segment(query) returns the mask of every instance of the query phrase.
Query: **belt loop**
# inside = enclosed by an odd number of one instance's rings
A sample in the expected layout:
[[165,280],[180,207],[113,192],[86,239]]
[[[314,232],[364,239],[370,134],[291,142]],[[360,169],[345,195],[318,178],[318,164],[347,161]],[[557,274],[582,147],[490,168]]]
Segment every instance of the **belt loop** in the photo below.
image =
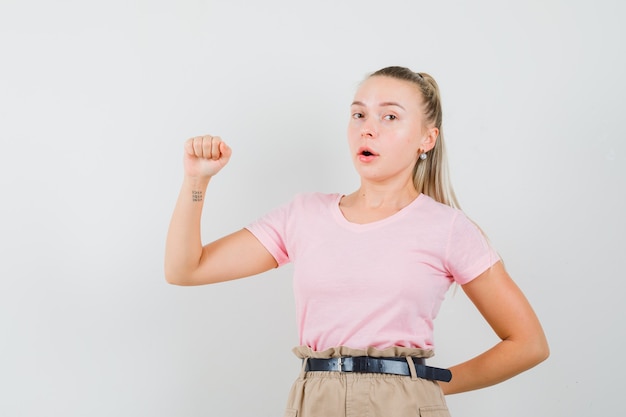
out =
[[299,377],[300,380],[304,380],[308,363],[308,357],[304,357],[302,361],[302,366],[301,371]]
[[405,358],[409,367],[411,378],[412,380],[416,380],[418,379],[415,367],[415,365],[411,356],[406,356],[406,358]]

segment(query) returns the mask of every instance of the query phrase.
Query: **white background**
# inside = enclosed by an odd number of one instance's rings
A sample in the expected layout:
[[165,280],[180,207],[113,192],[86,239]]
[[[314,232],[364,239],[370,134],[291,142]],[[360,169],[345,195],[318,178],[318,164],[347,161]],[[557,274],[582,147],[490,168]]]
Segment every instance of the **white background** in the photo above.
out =
[[[207,241],[240,228],[300,191],[351,192],[359,185],[347,152],[345,133],[352,93],[367,73],[388,65],[401,65],[433,74],[441,86],[453,181],[463,208],[488,234],[539,315],[551,343],[552,357],[538,367],[498,386],[447,398],[453,416],[581,416],[619,415],[624,385],[624,335],[625,165],[626,7],[621,1],[372,1],[90,1],[0,0],[0,416],[280,416],[299,364],[289,350],[297,343],[289,266],[254,278],[207,287],[181,288],[165,284],[162,267],[165,234],[182,177],[182,144],[187,137],[207,133],[221,135],[235,150],[230,165],[210,184],[202,234]],[[437,320],[435,365],[447,366],[469,358],[497,341],[462,292],[450,293]]]

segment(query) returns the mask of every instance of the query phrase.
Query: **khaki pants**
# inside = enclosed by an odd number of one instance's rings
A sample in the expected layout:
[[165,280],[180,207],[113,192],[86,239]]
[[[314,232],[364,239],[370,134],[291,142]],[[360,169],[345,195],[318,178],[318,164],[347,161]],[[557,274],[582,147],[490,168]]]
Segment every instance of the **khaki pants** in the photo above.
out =
[[[443,394],[437,382],[416,377],[412,357],[431,357],[433,352],[417,349],[399,348],[395,347],[381,351],[375,349],[357,350],[342,347],[334,348],[321,352],[313,352],[307,347],[300,346],[294,349],[294,353],[304,361],[300,377],[294,382],[289,396],[285,417],[450,417]],[[307,358],[328,358],[341,356],[406,357],[413,376],[405,376],[371,373],[313,372],[305,372]]]

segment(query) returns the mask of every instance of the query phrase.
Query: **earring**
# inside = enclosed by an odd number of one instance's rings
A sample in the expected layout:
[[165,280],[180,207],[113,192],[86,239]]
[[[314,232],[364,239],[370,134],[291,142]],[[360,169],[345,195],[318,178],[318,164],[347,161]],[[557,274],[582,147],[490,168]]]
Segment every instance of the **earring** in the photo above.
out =
[[421,153],[419,157],[422,160],[426,160],[428,156],[427,153]]

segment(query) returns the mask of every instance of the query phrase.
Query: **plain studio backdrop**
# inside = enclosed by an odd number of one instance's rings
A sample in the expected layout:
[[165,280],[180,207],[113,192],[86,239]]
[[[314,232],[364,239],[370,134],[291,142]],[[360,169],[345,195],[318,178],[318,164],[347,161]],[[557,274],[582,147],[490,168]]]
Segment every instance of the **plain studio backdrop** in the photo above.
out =
[[[242,227],[301,191],[352,193],[359,183],[346,148],[346,129],[353,92],[367,73],[392,64],[432,73],[441,86],[452,179],[465,212],[483,227],[541,318],[553,350],[548,362],[498,386],[447,398],[453,416],[620,416],[625,360],[624,278],[626,161],[624,113],[626,89],[625,6],[621,1],[314,1],[1,1],[0,12],[0,416],[179,416],[282,416],[288,391],[300,368],[290,349],[297,343],[290,265],[249,279],[211,286],[186,288],[167,285],[163,275],[164,238],[182,178],[182,143],[189,137],[208,133],[222,136],[234,148],[231,163],[209,184],[202,233],[206,242]],[[449,293],[436,322],[436,366],[449,366],[480,353],[498,341],[460,289]]]

